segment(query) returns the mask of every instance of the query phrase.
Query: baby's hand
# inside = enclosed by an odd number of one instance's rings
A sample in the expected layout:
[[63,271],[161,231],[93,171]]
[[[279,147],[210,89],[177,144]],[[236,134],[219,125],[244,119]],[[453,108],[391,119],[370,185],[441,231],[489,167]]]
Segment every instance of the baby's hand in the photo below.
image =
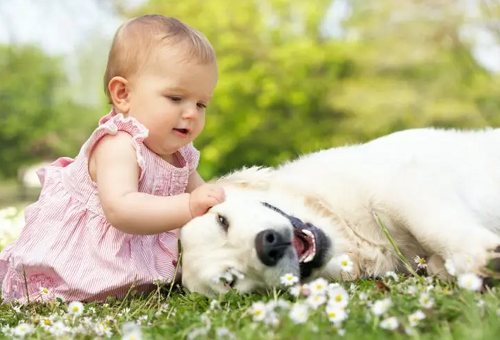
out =
[[201,216],[208,210],[215,205],[221,203],[225,200],[225,194],[223,189],[221,186],[213,184],[204,184],[193,190],[190,196],[189,207],[190,205],[190,211],[193,217]]

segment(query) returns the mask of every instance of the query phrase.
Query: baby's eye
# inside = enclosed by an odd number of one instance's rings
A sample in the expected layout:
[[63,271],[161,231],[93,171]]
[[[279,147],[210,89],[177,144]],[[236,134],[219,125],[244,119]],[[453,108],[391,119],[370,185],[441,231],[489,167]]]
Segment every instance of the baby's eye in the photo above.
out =
[[203,103],[199,103],[197,104],[198,108],[203,109],[204,109],[208,106],[207,105]]
[[174,102],[179,102],[183,99],[181,97],[173,96],[169,96],[168,98]]

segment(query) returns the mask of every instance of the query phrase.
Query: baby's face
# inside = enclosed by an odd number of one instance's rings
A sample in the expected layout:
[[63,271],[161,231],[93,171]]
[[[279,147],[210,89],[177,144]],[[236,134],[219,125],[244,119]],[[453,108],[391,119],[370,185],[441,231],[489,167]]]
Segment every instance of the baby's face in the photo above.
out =
[[149,129],[149,135],[145,142],[151,150],[166,159],[175,152],[195,139],[203,129],[205,121],[205,109],[210,101],[218,79],[217,67],[215,63],[203,64],[195,60],[188,60],[181,49],[172,47],[168,49],[164,48],[153,52],[146,65],[141,68],[138,73],[129,80],[129,100],[130,106],[129,115],[134,117]]

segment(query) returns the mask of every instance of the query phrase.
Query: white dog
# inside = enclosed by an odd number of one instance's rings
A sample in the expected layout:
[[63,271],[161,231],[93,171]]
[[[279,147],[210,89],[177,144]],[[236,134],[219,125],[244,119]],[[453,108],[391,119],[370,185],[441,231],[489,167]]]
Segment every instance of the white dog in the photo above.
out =
[[[290,272],[305,281],[321,276],[331,280],[350,280],[383,275],[388,271],[408,271],[381,227],[386,227],[402,254],[414,265],[413,260],[417,255],[428,260],[428,273],[446,276],[445,260],[454,265],[456,273],[469,272],[483,273],[484,266],[497,257],[500,244],[500,129],[469,131],[414,129],[395,133],[364,144],[330,149],[310,154],[276,168],[251,168],[235,172],[216,181],[226,189],[226,201],[214,207],[204,215],[193,220],[181,229],[183,283],[189,290],[207,295],[224,293],[233,288],[243,293],[280,285],[280,277]],[[339,257],[346,253],[354,264],[351,272],[341,271]]]

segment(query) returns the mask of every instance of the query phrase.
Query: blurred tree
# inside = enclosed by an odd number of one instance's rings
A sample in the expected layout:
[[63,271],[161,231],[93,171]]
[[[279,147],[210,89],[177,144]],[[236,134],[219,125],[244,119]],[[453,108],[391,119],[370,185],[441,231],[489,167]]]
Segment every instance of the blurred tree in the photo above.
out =
[[[479,7],[472,18],[464,5],[468,1],[426,0],[325,0],[303,1],[281,0],[181,0],[150,0],[131,12],[117,0],[109,0],[125,17],[148,13],[159,13],[178,18],[203,32],[212,42],[218,54],[220,82],[208,111],[205,131],[195,143],[202,152],[201,173],[207,179],[246,165],[273,165],[313,150],[370,139],[400,129],[425,126],[477,127],[500,124],[500,76],[487,71],[473,58],[471,34],[466,28],[472,23],[497,35],[500,11],[497,0],[478,0]],[[60,60],[46,57],[37,49],[26,47],[0,47],[0,157],[2,164],[0,175],[13,175],[18,165],[44,158],[75,154],[108,106],[104,104],[101,81],[105,57],[101,39],[90,37],[88,46],[80,49],[76,72],[82,77],[73,83],[68,83],[59,67]],[[351,13],[341,24],[341,34],[329,37],[319,28],[333,24],[325,21],[325,15],[336,1],[346,3]],[[88,91],[91,87],[100,94],[94,96]]]
[[[468,40],[464,32],[470,20],[463,2],[452,2],[445,0],[383,0],[377,1],[347,0],[353,13],[344,23],[346,41],[356,45],[355,52],[349,56],[353,63],[353,71],[351,77],[335,83],[331,99],[338,108],[350,114],[350,119],[344,121],[345,128],[363,140],[405,128],[428,126],[455,127],[481,127],[500,124],[500,94],[499,77],[488,72],[475,60],[471,52],[473,41]],[[473,20],[488,20],[484,17],[477,17]]]
[[0,167],[0,177],[14,177],[19,166],[42,160],[52,160],[59,154],[67,152],[74,152],[81,129],[77,124],[73,125],[71,121],[74,116],[78,117],[84,109],[80,106],[75,105],[70,101],[59,95],[65,84],[65,79],[61,70],[58,66],[59,60],[47,56],[37,48],[17,46],[0,46],[0,159],[3,163]]
[[151,0],[130,14],[158,13],[179,18],[206,34],[217,51],[220,70],[220,80],[214,99],[208,110],[206,129],[195,143],[202,151],[201,173],[207,178],[225,173],[240,166],[258,164],[272,165],[309,151],[346,143],[362,141],[405,128],[425,126],[478,127],[500,123],[499,79],[486,71],[472,57],[470,43],[460,34],[465,22],[464,9],[458,4],[443,0],[381,0],[376,2],[361,0],[345,0],[352,13],[342,24],[344,36],[330,37],[321,34],[320,27],[332,2],[328,0],[303,1],[277,0],[204,1],[196,0],[171,1]]
[[321,147],[331,146],[343,133],[336,128],[345,115],[327,100],[333,82],[349,74],[350,64],[345,55],[350,46],[323,38],[318,29],[330,0],[317,0],[309,2],[276,0],[260,1],[226,1],[222,0],[200,1],[195,0],[175,1],[151,0],[136,12],[128,14],[157,13],[177,17],[201,31],[209,38],[217,51],[220,74],[220,81],[213,100],[208,109],[206,129],[195,143],[203,151],[200,172],[207,178],[225,173],[237,167],[245,165],[262,164],[271,165]]
[[500,44],[500,0],[478,0],[481,14],[480,18],[483,19],[479,21],[482,27],[489,31],[495,38],[497,43]]

